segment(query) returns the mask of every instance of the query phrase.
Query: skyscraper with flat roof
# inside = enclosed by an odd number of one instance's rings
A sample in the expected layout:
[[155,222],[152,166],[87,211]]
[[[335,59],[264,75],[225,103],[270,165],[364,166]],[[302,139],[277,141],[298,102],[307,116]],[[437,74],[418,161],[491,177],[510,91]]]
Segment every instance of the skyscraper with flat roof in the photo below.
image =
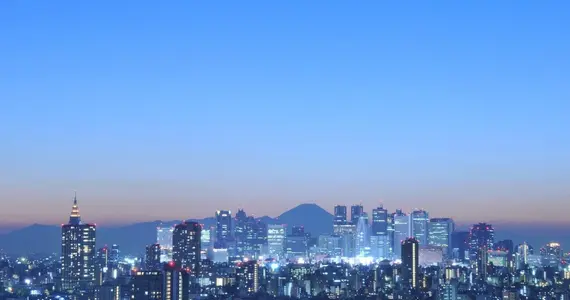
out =
[[429,216],[427,211],[423,210],[415,210],[410,214],[411,220],[411,224],[412,236],[416,238],[420,245],[424,246],[428,245],[429,223]]
[[492,224],[483,223],[479,223],[473,225],[470,231],[469,238],[469,258],[473,261],[475,261],[479,255],[480,249],[484,248],[488,250],[493,249],[494,239],[494,230]]
[[174,227],[173,238],[173,261],[176,267],[181,268],[188,268],[191,273],[195,274],[199,274],[201,258],[201,230],[202,228],[200,224],[195,222],[186,221]]
[[405,240],[411,237],[410,222],[410,216],[407,215],[400,210],[396,210],[392,217],[393,221],[394,235],[394,241],[393,239],[394,246],[393,246],[395,257],[401,257],[401,243]]
[[217,210],[216,213],[216,235],[215,248],[228,248],[230,242],[232,238],[232,216],[231,211],[227,210]]
[[414,289],[418,287],[419,275],[419,242],[414,238],[408,238],[401,243],[402,277],[402,283],[404,287],[410,289]]
[[452,219],[448,218],[431,218],[429,224],[429,229],[428,244],[432,246],[436,246],[442,248],[444,254],[449,257],[451,256],[451,237],[454,230],[454,223]]

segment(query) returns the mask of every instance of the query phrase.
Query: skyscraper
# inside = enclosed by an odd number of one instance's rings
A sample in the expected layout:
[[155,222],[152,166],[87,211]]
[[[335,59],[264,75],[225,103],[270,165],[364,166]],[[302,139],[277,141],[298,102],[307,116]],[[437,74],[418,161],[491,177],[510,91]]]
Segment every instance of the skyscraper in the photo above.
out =
[[244,291],[250,295],[255,293],[259,290],[260,286],[260,267],[257,261],[246,261],[238,264],[236,268],[236,274],[237,284],[240,290]]
[[175,266],[175,264],[171,262],[159,270],[149,271],[137,271],[132,274],[131,287],[131,299],[136,300],[190,300],[190,279],[189,274],[185,269],[181,269]]
[[418,286],[418,280],[419,278],[418,274],[419,262],[419,245],[418,241],[414,238],[408,238],[402,242],[401,246],[401,250],[402,256],[401,255],[402,265],[402,282],[404,287],[414,289]]
[[285,251],[286,233],[286,229],[285,225],[274,225],[272,224],[267,226],[267,238],[268,250],[270,257],[275,258],[282,258]]
[[161,262],[167,262],[172,260],[172,240],[174,228],[173,226],[158,226],[157,229],[157,239],[156,243],[160,245],[161,249]]
[[235,221],[235,229],[236,251],[236,255],[241,259],[244,255],[246,245],[247,235],[247,224],[248,220],[247,215],[244,210],[241,209],[240,208],[236,214]]
[[228,244],[230,243],[232,235],[232,218],[231,211],[219,210],[216,213],[216,237],[215,248],[228,248]]
[[268,229],[266,224],[256,219],[251,216],[249,216],[246,223],[246,238],[244,252],[244,256],[250,258],[258,258],[264,251],[264,250],[267,245],[267,237]]
[[454,223],[452,219],[448,218],[431,218],[429,224],[429,231],[428,244],[432,246],[442,247],[444,255],[451,257],[451,237],[454,230]]
[[62,225],[61,264],[61,289],[65,291],[74,290],[87,290],[94,286],[96,279],[96,275],[95,257],[96,251],[95,247],[96,239],[96,226],[93,224],[82,223],[76,197],[74,197],[73,205],[68,224]]
[[452,233],[451,241],[452,245],[451,250],[453,258],[462,261],[466,259],[468,255],[465,254],[469,251],[469,231],[456,231]]
[[419,244],[423,246],[428,245],[429,216],[427,211],[421,210],[416,210],[411,213],[410,218],[411,216],[411,222],[412,236],[418,240]]
[[191,273],[196,275],[199,274],[199,270],[201,258],[201,226],[199,223],[186,221],[175,226],[173,234],[173,260],[176,266],[180,268],[189,268]]
[[480,249],[484,248],[488,250],[493,248],[494,238],[494,230],[491,224],[482,223],[478,223],[473,225],[470,232],[469,239],[469,254],[471,260],[476,260]]
[[144,266],[146,271],[160,270],[162,269],[161,256],[161,249],[159,244],[151,244],[146,247],[145,260],[145,262]]
[[394,241],[393,239],[394,246],[393,248],[395,253],[394,253],[396,257],[401,257],[401,243],[410,237],[411,237],[410,222],[410,217],[404,213],[400,210],[396,210],[392,217],[393,221],[394,233]]
[[356,256],[369,256],[370,254],[369,238],[368,217],[366,213],[361,213],[357,223],[357,227],[355,245],[355,252]]
[[346,206],[338,205],[334,207],[334,225],[340,224],[341,225],[347,223],[347,208]]
[[371,235],[387,235],[388,224],[387,219],[388,221],[388,211],[384,208],[381,206],[372,210],[372,218]]
[[364,212],[363,206],[361,205],[353,205],[351,208],[351,222],[354,226],[355,225],[357,224],[360,217]]
[[389,223],[388,222],[389,216],[387,210],[381,206],[372,210],[372,219],[370,243],[370,247],[374,257],[386,259],[391,257],[391,249],[392,249],[390,236],[392,232],[388,232]]
[[133,275],[131,282],[131,299],[136,300],[163,300],[164,284],[163,279],[162,272],[158,271],[138,271]]

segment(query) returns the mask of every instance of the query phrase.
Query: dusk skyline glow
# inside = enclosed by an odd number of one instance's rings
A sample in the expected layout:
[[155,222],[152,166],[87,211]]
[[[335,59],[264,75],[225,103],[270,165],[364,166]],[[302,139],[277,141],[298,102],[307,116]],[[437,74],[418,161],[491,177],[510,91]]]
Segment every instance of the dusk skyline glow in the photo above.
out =
[[334,205],[363,204],[367,212],[381,204],[389,210],[423,208],[433,217],[451,217],[463,225],[475,222],[569,224],[567,212],[570,207],[570,42],[570,4],[565,1],[501,3],[416,3],[412,5],[368,1],[351,3],[317,1],[265,2],[175,2],[160,6],[149,2],[37,2],[7,1],[0,3],[0,100],[0,163],[0,228],[22,227],[33,223],[59,224],[67,220],[75,191],[84,220],[105,226],[147,221],[212,217],[217,209],[245,209],[249,215],[274,217],[302,203],[315,203],[332,213]]

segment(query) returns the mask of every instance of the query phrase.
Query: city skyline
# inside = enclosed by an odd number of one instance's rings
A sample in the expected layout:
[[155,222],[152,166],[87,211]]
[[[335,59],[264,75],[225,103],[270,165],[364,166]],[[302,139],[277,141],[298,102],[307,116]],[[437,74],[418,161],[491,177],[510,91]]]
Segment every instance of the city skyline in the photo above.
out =
[[0,58],[0,98],[6,99],[0,111],[0,198],[5,203],[0,211],[0,227],[20,227],[34,223],[59,224],[65,221],[69,195],[77,189],[82,207],[90,220],[106,225],[212,216],[214,210],[244,208],[257,216],[275,216],[301,203],[316,203],[330,212],[335,204],[361,203],[370,208],[382,203],[392,210],[422,208],[437,216],[449,216],[461,222],[570,224],[565,213],[570,207],[570,137],[565,130],[570,127],[569,78],[568,3],[416,3],[412,5],[370,2],[343,4],[318,1],[303,3],[226,3],[223,7],[210,3],[179,3],[161,7],[141,2],[136,5],[106,1],[94,3],[55,3],[7,1],[0,3],[0,26],[11,29],[0,32],[3,54]]

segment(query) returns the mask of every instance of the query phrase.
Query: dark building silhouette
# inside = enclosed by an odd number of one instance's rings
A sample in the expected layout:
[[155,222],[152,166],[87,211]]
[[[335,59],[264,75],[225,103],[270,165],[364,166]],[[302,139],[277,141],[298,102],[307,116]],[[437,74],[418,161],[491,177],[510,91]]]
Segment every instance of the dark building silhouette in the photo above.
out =
[[163,273],[160,271],[138,271],[133,274],[131,284],[132,286],[131,299],[142,300],[163,300],[164,285],[163,278]]
[[360,217],[364,212],[363,206],[361,205],[355,205],[351,206],[351,222],[354,226],[355,225],[357,224]]
[[371,235],[376,236],[380,236],[387,235],[388,223],[388,211],[384,208],[381,206],[372,210],[372,218]]
[[159,270],[147,271],[137,271],[132,273],[131,288],[131,299],[140,300],[190,300],[190,279],[189,272],[185,269],[179,268],[172,262],[162,266]]
[[418,288],[419,273],[418,275],[419,267],[419,243],[417,239],[413,238],[408,238],[402,242],[401,246],[401,250],[402,270],[402,284],[404,288],[413,289]]
[[508,240],[502,240],[494,243],[494,249],[496,250],[505,251],[511,254],[513,253],[514,249],[514,243],[512,240],[506,239]]
[[89,290],[96,284],[96,267],[95,263],[96,251],[95,245],[96,241],[96,225],[83,223],[82,224],[76,197],[75,196],[72,209],[68,224],[62,225],[61,262],[61,267],[60,271],[61,277],[61,289],[65,291],[74,290]]
[[240,209],[236,214],[235,221],[235,231],[234,235],[236,243],[236,256],[240,258],[244,257],[247,241],[248,219],[247,215],[244,210]]
[[237,282],[239,289],[246,292],[246,294],[250,295],[257,292],[260,287],[260,268],[257,261],[249,261],[247,262],[239,263],[236,269],[236,276]]
[[260,256],[264,248],[267,244],[267,225],[260,221],[255,219],[251,216],[249,216],[246,223],[246,227],[245,231],[246,233],[244,249],[244,256],[251,258],[256,258]]
[[228,247],[232,240],[232,218],[231,211],[219,210],[216,213],[216,235],[215,248],[228,248]]
[[334,225],[341,225],[346,224],[348,220],[347,215],[347,207],[345,206],[338,205],[334,207]]
[[470,232],[469,239],[469,251],[470,259],[474,261],[476,260],[479,252],[479,249],[484,248],[488,250],[493,249],[494,237],[494,230],[491,224],[484,223],[479,223],[473,225]]
[[452,254],[452,258],[457,259],[462,261],[466,259],[466,254],[469,250],[469,240],[470,232],[466,231],[456,231],[452,233],[451,240],[452,249],[451,250]]
[[151,244],[146,247],[145,260],[145,270],[150,271],[155,270],[159,270],[162,268],[162,264],[160,260],[161,256],[161,246],[158,244]]
[[173,260],[176,267],[183,268],[189,268],[190,272],[194,274],[199,274],[199,269],[201,258],[201,231],[202,227],[199,223],[186,221],[186,222],[176,225],[173,232]]
[[294,236],[306,236],[304,226],[293,226],[291,235]]

